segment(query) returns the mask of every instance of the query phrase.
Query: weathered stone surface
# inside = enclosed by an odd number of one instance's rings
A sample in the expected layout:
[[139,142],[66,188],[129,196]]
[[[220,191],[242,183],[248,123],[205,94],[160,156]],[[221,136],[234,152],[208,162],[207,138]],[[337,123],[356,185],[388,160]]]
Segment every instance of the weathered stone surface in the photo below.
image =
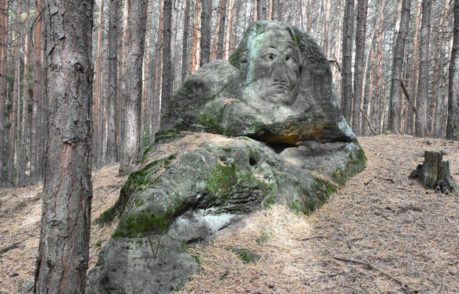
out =
[[187,80],[171,102],[170,110],[163,119],[162,128],[163,132],[172,128],[191,130],[203,130],[233,136],[243,135],[271,143],[281,143],[293,145],[306,140],[317,140],[325,142],[346,141],[355,141],[355,136],[340,113],[336,101],[329,64],[318,45],[305,33],[278,22],[260,21],[250,26],[237,50],[231,57],[230,62],[218,61],[205,65]]
[[148,151],[142,165],[128,179],[115,206],[102,215],[99,222],[107,222],[119,216],[119,222],[112,239],[101,253],[98,265],[90,272],[87,293],[168,293],[180,288],[199,268],[198,259],[193,257],[186,247],[193,243],[206,240],[220,230],[255,210],[277,203],[286,205],[297,212],[309,213],[326,201],[346,179],[364,169],[366,161],[364,153],[337,107],[328,63],[320,49],[309,36],[282,23],[262,21],[250,26],[241,44],[229,61],[218,61],[205,65],[187,80],[171,102],[169,111],[162,122],[162,131],[155,137],[159,142]]
[[285,149],[280,154],[265,144],[246,137],[230,138],[214,134],[187,133],[184,137],[159,145],[145,160],[145,164],[136,172],[131,175],[122,190],[122,194],[116,207],[108,214],[121,216],[112,239],[102,253],[98,264],[90,276],[89,293],[111,293],[115,292],[148,293],[145,289],[158,289],[160,293],[169,291],[181,286],[200,266],[186,250],[186,244],[206,240],[219,230],[252,211],[277,203],[282,203],[299,212],[308,213],[326,201],[347,176],[351,176],[363,169],[365,165],[365,156],[357,143],[311,143],[306,146]]

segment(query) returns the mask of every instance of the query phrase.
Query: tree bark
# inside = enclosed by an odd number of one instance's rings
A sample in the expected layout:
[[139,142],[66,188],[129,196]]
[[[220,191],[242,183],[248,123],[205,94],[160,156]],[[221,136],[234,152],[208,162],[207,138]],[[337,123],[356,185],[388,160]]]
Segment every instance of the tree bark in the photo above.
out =
[[420,58],[417,96],[416,101],[416,136],[423,137],[427,135],[427,105],[429,94],[429,60],[430,56],[429,52],[430,46],[430,28],[432,0],[423,0],[422,5],[422,12],[421,31],[419,53]]
[[4,168],[5,158],[5,127],[4,123],[5,119],[4,114],[5,109],[4,108],[6,100],[7,94],[7,52],[8,30],[8,12],[7,14],[8,6],[8,0],[0,0],[0,184],[5,182]]
[[100,118],[102,117],[101,101],[102,99],[102,64],[103,36],[104,26],[102,25],[103,21],[104,9],[104,1],[102,0],[99,3],[98,22],[97,39],[95,62],[95,69],[94,86],[93,106],[92,124],[93,134],[93,144],[92,148],[93,152],[93,165],[96,167],[100,167],[103,163],[103,154],[101,154],[102,149],[101,147],[103,143],[101,139],[103,130]]
[[200,66],[204,65],[210,61],[211,37],[211,22],[212,0],[202,0],[201,23],[201,29],[200,52]]
[[256,0],[257,18],[255,19],[260,20],[266,20],[267,18],[267,5],[266,0]]
[[342,106],[343,112],[345,117],[349,123],[351,122],[352,106],[352,60],[353,38],[353,33],[354,29],[353,25],[354,21],[354,0],[346,0],[346,4],[344,12],[343,23],[343,34],[342,57],[342,70],[341,74],[342,92],[341,90],[342,98]]
[[217,51],[217,59],[223,59],[225,46],[225,24],[227,13],[227,1],[225,0],[220,0],[219,13],[219,28],[218,32]]
[[183,38],[182,45],[183,43],[182,52],[182,82],[185,80],[188,74],[189,62],[189,54],[188,50],[189,45],[188,41],[189,37],[190,25],[190,0],[186,0],[185,5],[185,12],[183,28],[184,32],[183,33]]
[[88,267],[91,201],[92,195],[91,172],[91,141],[90,126],[93,71],[91,61],[93,14],[93,0],[45,0],[44,17],[45,21],[46,57],[46,73],[47,77],[46,94],[49,100],[48,117],[48,136],[43,199],[43,212],[41,224],[41,233],[35,280],[35,293],[84,293],[86,282],[86,271]]
[[354,100],[353,115],[352,126],[355,133],[360,134],[361,115],[360,113],[363,89],[363,77],[364,71],[366,30],[367,22],[368,0],[358,0],[357,9],[357,21],[356,36],[355,40],[356,44],[355,58],[354,69]]
[[161,106],[161,114],[166,114],[170,100],[172,96],[172,84],[173,80],[172,69],[171,42],[172,34],[171,36],[172,14],[172,1],[164,0],[163,13],[164,17],[163,22],[163,32],[162,30],[163,38],[163,53],[162,58],[163,62],[162,77],[162,83]]
[[[330,20],[331,0],[323,0],[325,1],[324,6],[324,11],[323,32],[323,39],[322,46],[324,53],[324,54],[328,59],[329,51],[329,34]],[[362,2],[366,2],[369,0],[360,0],[359,3]],[[359,28],[357,28],[357,32],[359,32]],[[366,19],[366,12],[365,14],[365,21]]]
[[449,72],[448,107],[448,116],[446,138],[452,139],[459,140],[459,0],[455,0],[454,5],[454,24],[453,47],[451,55],[451,59]]
[[402,0],[399,9],[399,18],[396,27],[396,37],[393,56],[393,61],[391,82],[389,116],[389,130],[397,134],[401,133],[401,87],[403,63],[406,41],[409,28],[410,10],[411,5],[410,0]]
[[147,0],[127,0],[129,9],[127,24],[128,31],[126,40],[129,45],[125,61],[126,71],[124,75],[121,79],[121,94],[125,102],[124,119],[124,128],[121,149],[120,175],[125,175],[132,171],[138,162],[140,149],[141,136],[140,132],[141,128],[140,119],[142,87],[142,65],[144,50],[145,32],[146,28]]
[[20,50],[21,46],[21,25],[22,5],[22,1],[18,0],[17,5],[17,9],[15,15],[15,38],[16,42],[12,45],[14,46],[13,55],[15,59],[13,75],[14,75],[13,90],[11,97],[11,103],[12,107],[9,116],[9,146],[8,177],[8,181],[12,184],[16,184],[17,168],[17,152],[19,147],[17,143],[18,137],[18,108],[20,93],[21,62],[21,54]]
[[118,46],[120,15],[120,0],[110,0],[109,15],[108,49],[109,53],[108,70],[108,83],[109,85],[107,101],[108,112],[107,117],[107,162],[111,163],[118,160],[117,132],[116,121],[116,112],[118,101],[118,80],[117,76],[118,68]]
[[200,48],[199,46],[201,38],[201,30],[199,29],[201,26],[201,17],[202,5],[201,1],[197,0],[195,0],[195,5],[193,27],[192,45],[191,52],[191,73],[193,73],[199,68],[200,60],[199,61],[200,55]]

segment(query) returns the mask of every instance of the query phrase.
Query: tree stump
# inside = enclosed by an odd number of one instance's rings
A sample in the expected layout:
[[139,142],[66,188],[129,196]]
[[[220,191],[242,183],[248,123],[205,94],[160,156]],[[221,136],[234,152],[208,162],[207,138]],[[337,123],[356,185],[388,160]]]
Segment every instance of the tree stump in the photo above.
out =
[[452,177],[450,173],[450,168],[449,161],[443,161],[443,154],[440,152],[435,152],[425,151],[424,158],[424,162],[422,165],[418,165],[416,169],[412,171],[409,177],[411,179],[418,179],[426,188],[433,189],[445,194],[454,193],[459,195],[459,188]]

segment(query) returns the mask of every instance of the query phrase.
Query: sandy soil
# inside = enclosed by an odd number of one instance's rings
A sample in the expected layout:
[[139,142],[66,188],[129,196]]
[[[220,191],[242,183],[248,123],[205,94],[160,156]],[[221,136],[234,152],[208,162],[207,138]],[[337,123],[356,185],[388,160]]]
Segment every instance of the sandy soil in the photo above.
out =
[[[309,216],[296,215],[284,207],[275,206],[268,210],[256,212],[246,219],[223,231],[209,244],[199,244],[190,249],[199,259],[203,269],[184,288],[183,293],[424,293],[459,293],[459,197],[441,194],[423,189],[419,184],[407,178],[411,170],[421,163],[424,150],[446,151],[445,159],[450,160],[453,176],[459,182],[459,142],[433,139],[417,139],[407,136],[380,136],[360,138],[369,160],[367,169],[352,179],[324,206]],[[0,293],[14,293],[28,290],[32,281],[39,234],[40,204],[39,197],[40,185],[17,189],[0,189],[0,250],[14,244],[18,246],[0,255]],[[116,177],[118,166],[109,166],[95,173],[93,214],[95,218],[116,201],[123,178]],[[92,226],[91,253],[91,267],[95,264],[99,250],[109,238],[111,232],[116,224],[106,227]],[[261,257],[255,263],[244,263],[234,252],[234,248],[247,249]]]

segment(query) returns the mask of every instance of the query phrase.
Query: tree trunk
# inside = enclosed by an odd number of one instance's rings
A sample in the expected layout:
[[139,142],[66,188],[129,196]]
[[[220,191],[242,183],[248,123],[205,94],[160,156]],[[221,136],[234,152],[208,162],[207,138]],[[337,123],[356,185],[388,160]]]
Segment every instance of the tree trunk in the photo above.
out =
[[267,5],[266,0],[256,0],[257,20],[266,20],[267,18]]
[[405,51],[405,46],[409,27],[410,9],[411,5],[410,0],[402,0],[399,9],[399,19],[396,25],[396,37],[393,56],[393,61],[391,82],[389,116],[389,130],[397,134],[399,134],[401,130],[401,86],[402,78],[403,62]]
[[182,82],[185,80],[188,74],[189,53],[188,52],[189,42],[188,44],[190,25],[190,0],[186,0],[185,5],[185,12],[183,28],[183,38],[182,45],[183,43],[182,52]]
[[[27,29],[24,36],[24,68],[23,75],[24,79],[23,86],[22,105],[21,128],[21,133],[19,154],[18,161],[18,183],[24,184],[27,180],[26,172],[28,157],[28,148],[29,144],[28,140],[30,136],[29,119],[29,108],[30,100],[29,83],[30,73],[29,69],[30,45],[30,35]],[[25,27],[28,28],[29,26],[30,6],[30,2],[26,2],[26,7],[27,11],[26,16]]]
[[[324,54],[328,59],[329,45],[329,36],[330,16],[331,4],[331,0],[323,0],[325,1],[324,6],[324,11],[323,32],[323,39],[322,46],[324,53]],[[361,1],[363,0],[360,0],[359,3],[362,2],[367,2],[367,0]],[[366,20],[366,12],[365,14],[365,22]],[[359,28],[357,28],[357,33],[359,30]]]
[[452,139],[459,140],[459,0],[455,0],[454,5],[454,24],[453,47],[451,55],[451,59],[449,72],[448,107],[448,116],[446,138]]
[[4,108],[6,100],[7,94],[7,47],[8,35],[7,31],[8,27],[8,12],[7,14],[8,6],[8,0],[0,0],[0,184],[5,182],[4,170],[5,156],[5,132],[4,123],[5,119],[4,114],[5,109]]
[[201,17],[202,5],[201,1],[197,0],[195,0],[195,5],[193,27],[192,45],[191,52],[191,73],[193,73],[199,68],[200,60],[199,61],[200,55],[200,48],[199,46],[201,38],[201,30],[199,29],[201,26]]
[[211,37],[211,22],[212,0],[202,0],[201,23],[201,30],[200,53],[200,66],[204,65],[210,61]]
[[432,0],[423,0],[422,5],[422,12],[421,31],[419,53],[420,58],[417,96],[416,101],[416,136],[423,137],[427,135],[427,105],[429,94],[429,60],[430,56],[429,52],[431,11],[432,5]]
[[86,271],[88,267],[91,201],[92,197],[91,170],[91,140],[90,127],[92,88],[93,73],[91,65],[93,1],[87,0],[46,0],[44,13],[46,48],[46,73],[47,77],[46,94],[49,100],[48,116],[48,137],[46,158],[41,233],[35,280],[35,293],[84,293],[86,284]]
[[440,152],[434,152],[426,151],[424,157],[424,163],[417,166],[416,170],[412,171],[410,175],[410,179],[418,179],[425,187],[430,189],[434,189],[442,193],[454,193],[459,194],[459,188],[452,177],[450,173],[450,166],[448,161],[443,161],[443,154]]
[[410,99],[408,103],[407,119],[406,126],[406,132],[409,134],[413,134],[415,129],[414,125],[415,121],[415,115],[414,111],[416,103],[416,97],[418,86],[418,79],[419,57],[419,49],[420,31],[421,17],[422,3],[418,1],[415,1],[416,5],[416,13],[415,34],[413,43],[413,47],[412,58],[410,62],[411,65],[409,70],[410,74],[409,86],[410,92]]
[[161,114],[166,114],[170,100],[172,96],[172,84],[173,80],[172,69],[171,42],[172,34],[171,35],[172,13],[172,1],[164,0],[163,13],[164,17],[163,22],[163,28],[162,32],[163,36],[163,53],[162,58],[163,62],[162,77],[162,83],[161,106]]
[[22,1],[18,0],[17,5],[17,10],[15,14],[15,31],[16,33],[14,37],[16,41],[13,45],[14,46],[13,55],[15,59],[14,71],[13,76],[14,74],[13,91],[11,97],[11,103],[12,107],[9,116],[9,146],[8,177],[8,181],[12,184],[16,184],[17,166],[17,156],[18,146],[17,142],[18,138],[17,133],[19,125],[18,124],[18,105],[20,94],[21,59],[21,54],[20,50],[21,46],[21,25],[22,5]]
[[223,59],[224,54],[225,42],[225,25],[227,10],[226,5],[227,7],[227,1],[225,0],[220,0],[219,13],[219,28],[218,32],[217,51],[217,59]]
[[97,41],[96,49],[95,64],[94,92],[93,101],[93,113],[92,117],[93,139],[93,144],[92,148],[93,154],[93,164],[95,167],[99,167],[103,164],[101,150],[102,150],[101,145],[104,143],[101,141],[102,133],[102,125],[100,122],[100,118],[102,115],[101,103],[102,97],[102,64],[103,36],[104,26],[102,25],[103,21],[104,9],[104,1],[102,0],[99,3],[98,22]]
[[361,103],[362,99],[363,85],[364,64],[365,58],[365,49],[367,18],[368,4],[368,0],[358,0],[357,9],[357,21],[356,36],[355,40],[356,44],[355,58],[354,69],[354,105],[352,125],[354,132],[360,135],[360,125],[361,121],[360,116]]
[[343,34],[342,57],[342,70],[341,74],[342,92],[341,90],[342,98],[342,106],[343,112],[345,117],[349,123],[351,122],[352,104],[352,58],[353,38],[354,8],[354,0],[346,0],[346,4],[344,12],[343,23]]
[[124,123],[124,128],[121,149],[120,175],[125,175],[129,173],[133,170],[139,159],[141,136],[140,132],[141,128],[140,119],[142,87],[142,65],[144,50],[145,32],[146,26],[147,0],[127,0],[129,9],[127,24],[128,31],[126,40],[129,45],[125,62],[126,70],[125,75],[121,78],[123,102],[125,100]]
[[117,131],[116,122],[116,112],[118,101],[118,81],[117,77],[118,69],[118,46],[120,14],[120,0],[110,0],[109,15],[108,49],[109,53],[108,70],[108,79],[109,91],[107,99],[107,120],[107,162],[111,163],[112,162],[118,161]]

